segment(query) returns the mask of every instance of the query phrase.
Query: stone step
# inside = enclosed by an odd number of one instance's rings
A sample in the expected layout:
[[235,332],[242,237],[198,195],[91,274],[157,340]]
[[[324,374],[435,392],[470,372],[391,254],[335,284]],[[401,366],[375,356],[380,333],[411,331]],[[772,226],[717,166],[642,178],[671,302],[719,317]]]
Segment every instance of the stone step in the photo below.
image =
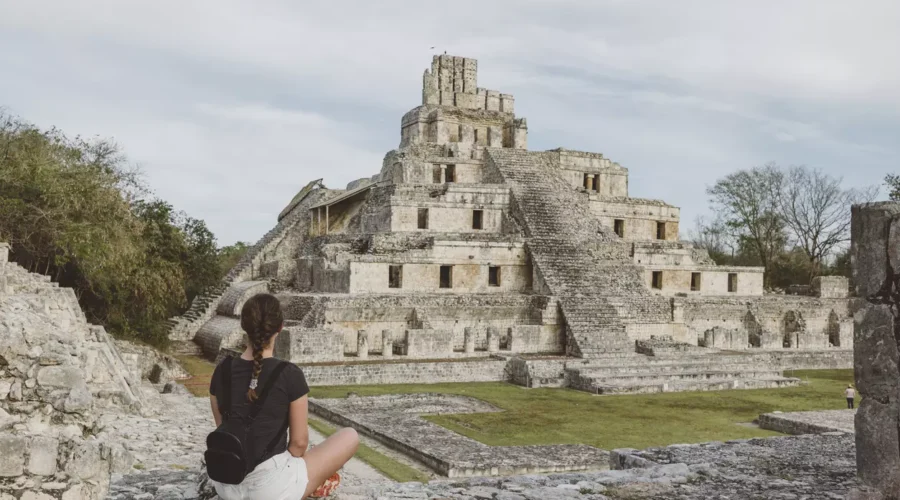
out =
[[624,384],[620,385],[610,384],[595,387],[592,392],[603,395],[626,394],[638,394],[672,392],[728,390],[737,389],[750,389],[777,388],[797,386],[801,383],[800,379],[780,377],[769,379],[748,379],[738,378],[724,381],[710,380],[664,383],[632,384]]
[[715,371],[711,370],[695,370],[689,371],[657,372],[594,376],[582,377],[592,380],[598,386],[604,385],[651,384],[660,384],[668,382],[695,381],[724,381],[738,379],[773,379],[782,377],[781,372],[777,370],[762,370],[754,371],[732,370]]

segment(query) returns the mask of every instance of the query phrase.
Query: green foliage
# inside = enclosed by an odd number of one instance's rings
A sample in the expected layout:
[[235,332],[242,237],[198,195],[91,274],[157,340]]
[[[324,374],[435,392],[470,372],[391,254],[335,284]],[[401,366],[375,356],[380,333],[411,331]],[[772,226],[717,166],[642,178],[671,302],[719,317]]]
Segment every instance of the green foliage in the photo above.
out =
[[[809,284],[815,276],[826,274],[849,275],[849,260],[844,254],[849,240],[850,208],[852,204],[870,201],[878,194],[875,187],[843,189],[842,179],[829,176],[820,170],[799,166],[784,168],[772,164],[738,171],[726,176],[707,189],[713,211],[718,215],[712,222],[699,218],[691,237],[696,246],[706,248],[711,258],[719,265],[751,265],[765,267],[765,286],[770,287],[785,287],[792,284]],[[900,189],[900,176],[887,176],[886,183],[894,182]]]
[[243,242],[238,242],[232,245],[220,248],[218,252],[218,260],[219,274],[223,276],[225,275],[235,266],[251,247],[247,244]]
[[900,201],[900,176],[893,174],[887,174],[884,180],[885,184],[889,189],[889,199],[892,201]]
[[158,345],[165,342],[165,319],[181,312],[192,298],[221,277],[215,238],[202,222],[175,211],[167,202],[150,198],[136,170],[129,167],[120,148],[110,140],[69,138],[56,129],[43,130],[0,111],[0,236],[12,245],[14,260],[31,271],[50,275],[63,286],[73,287],[90,321],[105,325],[112,333],[141,339]]

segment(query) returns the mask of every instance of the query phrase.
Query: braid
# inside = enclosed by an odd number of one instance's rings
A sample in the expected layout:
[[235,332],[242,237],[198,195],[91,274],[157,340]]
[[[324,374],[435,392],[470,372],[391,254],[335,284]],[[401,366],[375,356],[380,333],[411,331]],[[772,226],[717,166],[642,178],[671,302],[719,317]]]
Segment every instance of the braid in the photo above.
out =
[[256,390],[262,369],[263,352],[269,345],[274,335],[279,332],[283,323],[283,315],[277,298],[268,294],[260,294],[251,298],[244,304],[241,314],[241,326],[247,334],[253,357],[253,370],[247,397],[252,402],[257,400],[258,396]]

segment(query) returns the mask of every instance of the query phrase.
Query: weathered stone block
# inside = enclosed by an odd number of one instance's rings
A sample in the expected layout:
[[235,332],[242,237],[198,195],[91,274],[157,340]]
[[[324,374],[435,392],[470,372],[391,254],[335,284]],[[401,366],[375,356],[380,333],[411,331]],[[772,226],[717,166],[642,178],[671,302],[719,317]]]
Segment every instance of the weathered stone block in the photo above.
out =
[[500,340],[500,335],[499,330],[495,327],[488,327],[487,334],[488,353],[494,353],[499,352]]
[[390,330],[382,330],[382,355],[384,359],[391,359],[393,356],[393,339],[392,334]]
[[70,476],[83,480],[96,479],[108,473],[108,464],[102,460],[99,444],[90,442],[77,442],[72,444],[64,466],[64,472]]
[[13,435],[8,433],[2,433],[0,436],[0,477],[14,477],[24,474],[25,456],[27,441],[25,437]]
[[900,470],[900,440],[898,436],[898,405],[896,401],[885,404],[875,399],[864,397],[860,404],[855,417],[856,460],[858,473],[863,482],[881,489],[885,488],[895,471]]
[[897,240],[900,234],[895,226],[897,218],[900,217],[900,204],[891,202],[880,202],[852,206],[851,231],[851,255],[853,263],[852,278],[852,287],[857,297],[863,298],[877,294],[888,277],[888,263],[894,263],[893,268],[900,269],[900,245]]
[[474,328],[470,327],[466,327],[464,330],[464,353],[474,353],[475,349],[475,332]]
[[540,326],[536,325],[517,325],[509,328],[508,332],[509,336],[509,344],[511,352],[536,352],[540,350]]
[[29,473],[43,476],[52,475],[57,472],[57,460],[59,445],[58,440],[50,437],[42,436],[38,436],[31,439],[30,448],[30,454],[27,467]]
[[411,329],[406,331],[407,355],[412,358],[445,357],[451,356],[453,352],[453,346],[452,333],[448,331],[427,329],[415,330]]
[[883,304],[872,304],[855,315],[854,348],[854,367],[856,384],[863,398],[873,398],[880,401],[887,401],[896,397],[900,380],[899,356],[894,331],[894,318],[889,305]]
[[0,264],[4,264],[8,262],[8,257],[10,249],[10,245],[5,242],[0,242]]
[[357,357],[360,359],[367,359],[369,352],[369,343],[368,332],[365,330],[359,330],[357,340]]

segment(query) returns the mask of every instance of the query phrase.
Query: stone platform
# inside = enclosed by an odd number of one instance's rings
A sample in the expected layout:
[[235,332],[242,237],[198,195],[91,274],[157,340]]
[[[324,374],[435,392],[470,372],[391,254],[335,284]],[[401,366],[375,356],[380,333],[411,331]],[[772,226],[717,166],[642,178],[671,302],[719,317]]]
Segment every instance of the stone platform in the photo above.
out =
[[373,437],[391,448],[411,456],[447,477],[491,476],[551,472],[601,470],[608,467],[608,452],[584,445],[518,446],[489,446],[422,419],[421,415],[497,412],[501,410],[485,402],[468,397],[436,394],[412,394],[340,399],[310,399],[310,408],[313,413],[343,426],[351,426],[361,433]]
[[835,500],[848,498],[851,490],[859,486],[856,479],[853,435],[833,434],[793,436],[673,446],[643,450],[615,450],[610,457],[611,470],[592,472],[436,481],[425,484],[411,483],[344,489],[340,494],[340,500],[369,500],[410,498],[536,500],[572,499],[593,500],[618,499],[643,500],[729,500],[748,499]]
[[819,434],[831,432],[840,432],[852,434],[855,432],[854,422],[856,410],[845,409],[847,410],[831,410],[800,412],[790,412],[786,413],[776,412],[760,415],[757,422],[761,428],[794,435],[809,434]]

